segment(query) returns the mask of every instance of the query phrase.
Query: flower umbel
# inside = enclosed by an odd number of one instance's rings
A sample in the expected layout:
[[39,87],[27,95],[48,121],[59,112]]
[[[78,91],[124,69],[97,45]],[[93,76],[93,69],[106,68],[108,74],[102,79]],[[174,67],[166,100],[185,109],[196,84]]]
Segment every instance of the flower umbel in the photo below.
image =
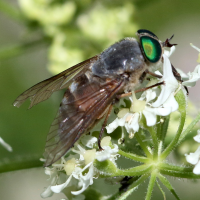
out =
[[[186,135],[190,133],[195,124],[200,120],[200,113],[196,118],[183,132],[186,118],[187,98],[185,94],[185,89],[182,85],[191,87],[195,85],[196,81],[200,79],[199,66],[195,68],[194,72],[189,73],[188,75],[181,73],[183,81],[179,82],[174,76],[169,57],[175,48],[171,48],[169,52],[165,51],[163,55],[163,75],[158,71],[154,72],[162,76],[162,79],[155,78],[151,79],[150,83],[155,83],[163,82],[164,84],[147,90],[142,93],[139,98],[136,98],[135,93],[129,98],[131,105],[120,109],[115,120],[106,126],[107,133],[111,133],[119,126],[124,127],[129,136],[125,141],[125,145],[119,146],[115,143],[116,139],[107,136],[102,139],[101,144],[103,150],[99,151],[97,144],[97,138],[90,135],[86,135],[80,138],[71,150],[59,161],[53,164],[51,168],[46,168],[45,173],[50,175],[51,183],[49,187],[40,195],[45,198],[53,194],[63,192],[69,200],[79,196],[89,200],[92,198],[87,191],[90,191],[95,179],[102,178],[107,178],[120,179],[119,183],[123,185],[119,188],[125,188],[125,191],[120,189],[117,193],[109,197],[111,199],[124,199],[134,191],[142,183],[150,177],[149,184],[146,195],[146,200],[150,200],[152,195],[153,188],[158,178],[166,188],[170,190],[175,197],[179,199],[173,187],[167,179],[166,175],[174,177],[200,179],[200,146],[195,153],[186,154],[186,160],[193,165],[195,165],[194,169],[190,167],[184,167],[175,165],[166,161],[167,156],[179,145]],[[169,115],[178,110],[180,117],[179,126],[177,126],[177,130],[173,130],[174,137],[168,143],[168,127],[170,124]],[[139,166],[134,164],[130,167],[120,167],[122,161],[124,163],[126,162],[125,158],[141,163]],[[108,197],[103,197],[98,191],[93,191],[92,199],[108,199]],[[200,143],[200,131],[198,131],[198,135],[193,138]],[[137,145],[131,145],[136,140]],[[159,187],[163,195],[164,193],[159,185]],[[150,139],[145,138],[150,137]]]
[[[85,135],[81,139],[85,145],[85,149],[82,144],[76,143],[75,148],[71,150],[76,154],[70,154],[66,161],[63,156],[60,164],[53,164],[53,173],[47,166],[46,173],[51,176],[51,185],[43,192],[41,196],[44,197],[51,196],[52,192],[57,193],[62,192],[65,188],[75,184],[76,188],[82,188],[79,190],[70,192],[74,195],[79,195],[85,191],[89,186],[93,184],[93,178],[100,176],[96,169],[94,165],[95,160],[102,162],[106,160],[109,160],[114,163],[117,158],[118,147],[115,143],[113,149],[109,146],[111,139],[109,136],[103,138],[101,144],[105,151],[96,151],[93,146],[97,139],[94,137]],[[67,179],[64,183],[60,184],[56,184],[56,181],[58,181],[58,176],[55,180],[55,171],[65,171],[66,175],[67,175]]]

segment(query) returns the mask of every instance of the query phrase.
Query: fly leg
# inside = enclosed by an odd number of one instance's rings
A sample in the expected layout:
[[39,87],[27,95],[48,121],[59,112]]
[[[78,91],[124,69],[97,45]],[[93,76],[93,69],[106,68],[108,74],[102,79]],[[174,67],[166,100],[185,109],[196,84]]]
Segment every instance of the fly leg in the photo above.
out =
[[[160,82],[151,86],[139,89],[134,91],[136,93],[145,91],[149,89],[157,86],[162,85],[164,84],[164,80],[163,82]],[[132,94],[132,92],[128,92],[130,93],[126,93],[119,95],[117,95],[118,100],[119,99],[125,97],[133,95]]]
[[[183,82],[183,80],[182,80],[180,75],[171,63],[172,69],[172,71],[175,77],[178,81]],[[187,87],[185,85],[184,87],[187,93],[188,96],[189,94],[189,92]]]
[[108,111],[104,120],[100,133],[98,139],[98,144],[99,150],[103,150],[103,148],[101,146],[101,139],[105,128],[109,117],[113,107],[114,102],[109,106]]
[[[182,83],[183,81],[181,78],[180,74],[178,72],[172,64],[171,65],[173,74],[176,79]],[[148,70],[146,70],[141,76],[140,78],[144,78],[142,77],[146,75],[143,74],[147,74],[147,73],[153,76],[158,78],[162,78],[162,76],[160,75],[154,74],[156,73],[151,72]],[[184,87],[187,93],[188,96],[189,94],[189,92],[187,87],[185,85]]]
[[165,84],[163,80],[162,82],[160,82],[151,86],[139,89],[134,91],[136,93],[145,91],[149,89],[160,85],[164,85]]
[[150,74],[150,75],[155,77],[158,78],[162,78],[162,76],[149,71],[150,70],[145,70],[142,74],[139,79],[141,84],[144,80],[146,76],[146,74]]

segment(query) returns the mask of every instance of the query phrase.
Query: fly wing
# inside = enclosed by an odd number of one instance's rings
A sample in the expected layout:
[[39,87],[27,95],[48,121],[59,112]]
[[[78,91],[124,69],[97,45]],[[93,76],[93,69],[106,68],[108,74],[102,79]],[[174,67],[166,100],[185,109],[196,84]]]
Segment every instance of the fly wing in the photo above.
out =
[[85,72],[98,58],[98,56],[95,56],[78,64],[56,75],[37,84],[27,90],[18,97],[13,104],[14,106],[19,107],[23,104],[26,99],[30,98],[31,102],[29,108],[47,99],[51,96],[53,92],[60,90],[64,88],[67,88],[72,81],[72,79],[73,79],[85,73]]
[[93,76],[92,80],[88,78],[87,74],[77,78],[75,82],[72,83],[65,93],[56,118],[53,123],[47,138],[44,157],[45,156],[46,160],[45,167],[50,165],[59,159],[69,150],[80,137],[83,133],[89,130],[95,123],[99,116],[101,116],[109,105],[110,105],[116,94],[123,86],[123,81],[115,81],[117,80],[106,81],[103,83],[99,82],[103,80],[98,80]]

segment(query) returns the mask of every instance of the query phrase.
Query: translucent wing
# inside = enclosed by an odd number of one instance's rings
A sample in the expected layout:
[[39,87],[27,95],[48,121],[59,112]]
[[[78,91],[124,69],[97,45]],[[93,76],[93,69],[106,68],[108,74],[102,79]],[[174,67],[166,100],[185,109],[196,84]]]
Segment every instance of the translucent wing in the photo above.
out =
[[23,104],[26,99],[30,98],[31,102],[29,108],[49,98],[52,94],[54,92],[64,88],[67,88],[72,81],[72,79],[77,77],[85,73],[85,72],[98,58],[98,56],[95,56],[78,64],[56,75],[37,84],[27,90],[18,97],[13,104],[14,106],[19,107]]
[[58,114],[56,118],[53,123],[47,138],[45,152],[44,157],[45,155],[46,161],[45,166],[49,166],[63,156],[74,144],[78,140],[82,134],[90,129],[94,125],[96,120],[103,114],[106,109],[110,104],[118,91],[123,87],[123,81],[109,80],[111,81],[101,80],[103,79],[98,80],[97,77],[89,76],[86,72],[86,74],[79,77],[73,82],[67,90],[65,94],[59,109]]

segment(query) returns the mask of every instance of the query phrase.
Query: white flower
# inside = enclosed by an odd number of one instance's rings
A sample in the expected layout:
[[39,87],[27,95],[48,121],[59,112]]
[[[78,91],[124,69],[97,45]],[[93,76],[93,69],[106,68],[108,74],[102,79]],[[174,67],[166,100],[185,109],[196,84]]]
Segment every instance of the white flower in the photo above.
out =
[[95,137],[93,137],[89,135],[85,135],[85,136],[81,138],[81,141],[83,145],[89,148],[93,148],[93,145],[97,142],[97,138]]
[[7,143],[0,137],[0,144],[6,149],[11,152],[12,151],[12,147]]
[[[118,118],[117,118],[111,123],[106,127],[107,131],[107,133],[111,133],[119,126],[124,126],[129,134],[129,138],[133,137],[133,133],[137,132],[139,129],[139,122],[142,116],[142,114],[145,116],[146,120],[147,126],[152,126],[156,124],[157,116],[158,115],[162,116],[166,116],[175,111],[178,109],[178,104],[175,100],[173,94],[170,94],[170,95],[166,101],[164,102],[162,106],[156,107],[152,107],[152,104],[149,102],[156,98],[156,93],[155,89],[149,89],[142,94],[141,98],[137,100],[134,93],[133,92],[132,98],[130,98],[132,102],[132,105],[130,109],[121,109],[119,113],[118,114]],[[143,100],[146,99],[146,101]]]
[[[71,151],[77,154],[73,156],[79,155],[79,159],[75,159],[75,157],[71,156],[72,158],[69,160],[58,166],[62,166],[68,176],[67,180],[63,184],[55,185],[51,184],[50,188],[52,192],[56,193],[60,193],[63,189],[69,186],[72,181],[72,179],[76,179],[78,182],[77,186],[82,189],[76,191],[72,191],[70,192],[74,195],[79,195],[84,191],[91,185],[93,184],[93,178],[97,175],[93,163],[96,158],[99,161],[103,161],[108,159],[113,162],[116,160],[118,150],[118,146],[114,144],[114,148],[112,150],[108,145],[110,144],[111,138],[109,137],[105,137],[102,139],[101,146],[102,146],[104,150],[96,152],[96,149],[90,149],[88,150],[84,148],[78,143],[75,144],[75,148]],[[85,144],[87,147],[92,148],[94,143],[95,141],[96,143],[96,138],[91,136],[84,136],[81,140],[81,142]],[[57,164],[53,164],[54,167]]]
[[[194,170],[193,168],[193,173],[199,175],[200,173],[200,145],[197,150],[193,153],[187,154],[185,154],[187,162],[188,162],[193,165],[195,165]],[[194,140],[198,142],[199,144],[200,142],[200,130],[198,130],[197,134],[194,138]]]
[[196,85],[196,83],[200,78],[200,64],[198,65],[197,65],[193,72],[189,72],[187,75],[183,72],[181,71],[183,70],[177,69],[177,70],[180,74],[184,81],[183,81],[182,85],[184,85],[188,87],[192,87]]
[[[93,184],[94,166],[93,168],[92,162],[91,162],[83,168],[83,169],[79,167],[75,167],[75,169],[74,170],[65,183],[59,185],[53,186],[51,186],[51,190],[55,193],[59,193],[65,188],[69,185],[72,178],[73,177],[78,180],[79,180],[79,185],[82,186],[82,189],[78,191],[72,191],[71,193],[74,195],[78,195],[80,194],[88,188],[88,186]],[[87,168],[88,170],[88,172],[87,173],[83,175],[83,173]]]
[[192,138],[197,142],[200,143],[200,128],[197,132],[197,135]]
[[101,142],[101,145],[103,149],[102,151],[98,151],[96,152],[96,156],[95,158],[99,161],[101,162],[109,159],[111,161],[114,163],[115,163],[115,161],[117,158],[117,154],[119,150],[117,145],[115,143],[114,146],[113,150],[109,145],[110,141],[111,141],[111,137],[107,136],[103,138]]
[[[200,78],[200,65],[199,63],[199,65],[197,65],[193,72],[189,72],[188,74],[185,74],[182,70],[178,69],[177,70],[180,74],[183,80],[184,80],[182,84],[183,85],[188,87],[192,87],[196,85],[196,83]],[[191,46],[199,52],[197,63],[198,62],[200,63],[200,53],[200,49],[195,46],[192,44],[190,44]]]
[[174,52],[176,48],[174,47],[176,46],[172,46],[169,50],[169,51],[165,49],[164,52],[165,55],[169,58]]
[[[174,93],[179,86],[179,84],[177,80],[174,76],[172,70],[171,64],[169,59],[168,58],[164,53],[163,56],[164,61],[163,66],[163,76],[161,80],[159,81],[164,81],[164,85],[161,86],[162,88],[161,92],[157,100],[151,105],[154,107],[158,107],[162,105],[170,96],[171,94],[175,94]],[[172,100],[175,101],[175,100],[176,99]],[[171,99],[173,98],[172,96]]]
[[52,189],[51,191],[51,186],[56,184],[58,178],[57,176],[57,172],[55,168],[53,168],[45,167],[45,174],[50,176],[51,182],[50,186],[48,186],[40,196],[43,198],[47,198],[52,196],[53,194]]

